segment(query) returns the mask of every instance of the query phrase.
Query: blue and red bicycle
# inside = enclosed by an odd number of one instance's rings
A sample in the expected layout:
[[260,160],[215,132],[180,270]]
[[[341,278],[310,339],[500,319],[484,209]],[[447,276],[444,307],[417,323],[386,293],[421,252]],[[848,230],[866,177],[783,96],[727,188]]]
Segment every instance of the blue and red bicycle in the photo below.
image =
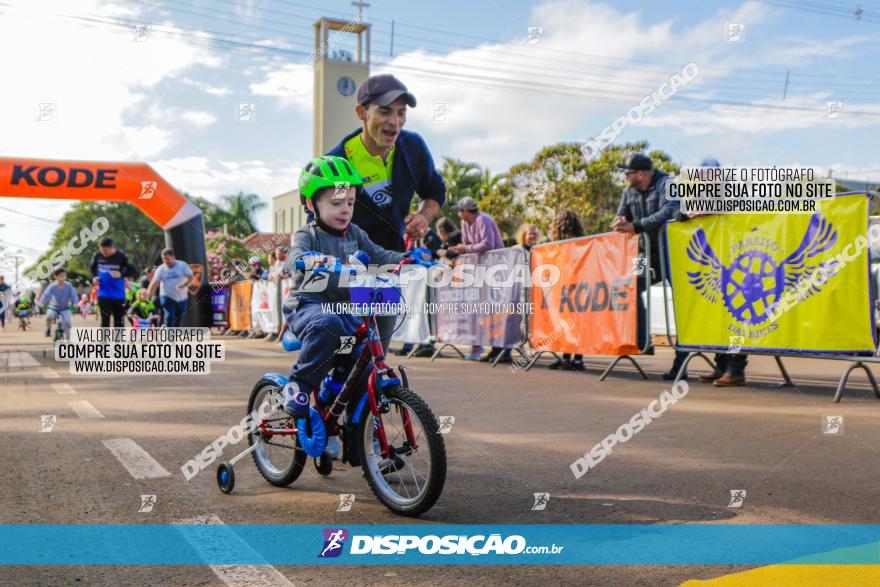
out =
[[[261,378],[252,390],[248,404],[248,414],[259,414],[255,428],[249,437],[249,448],[218,468],[217,477],[219,488],[228,494],[234,487],[233,464],[250,452],[260,473],[271,484],[282,487],[292,484],[302,473],[308,457],[313,457],[318,472],[328,476],[332,470],[332,459],[325,449],[327,437],[338,436],[341,443],[341,460],[353,466],[360,466],[372,491],[385,506],[399,515],[417,516],[430,509],[442,493],[446,476],[446,449],[436,418],[425,401],[410,389],[405,369],[401,366],[399,376],[385,361],[375,315],[367,312],[362,324],[354,334],[355,363],[340,392],[327,406],[323,404],[316,389],[308,417],[295,419],[283,411],[284,388],[289,378],[279,373],[268,373]],[[371,300],[386,304],[396,302],[387,296],[394,288],[376,286],[367,290]],[[356,274],[357,270],[337,263],[337,267],[317,267],[313,272],[345,272]],[[288,331],[283,340],[285,351],[298,350],[299,344]],[[415,262],[411,257],[405,257],[392,273],[397,275],[404,265]],[[297,261],[297,269],[305,269],[301,261]]]

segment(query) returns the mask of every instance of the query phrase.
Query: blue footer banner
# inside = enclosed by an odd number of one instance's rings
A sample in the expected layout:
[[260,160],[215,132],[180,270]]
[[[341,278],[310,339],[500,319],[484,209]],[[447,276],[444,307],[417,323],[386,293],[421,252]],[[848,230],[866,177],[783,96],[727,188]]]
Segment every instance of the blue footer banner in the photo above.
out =
[[472,525],[245,525],[205,524],[59,525],[0,525],[0,565],[139,565],[268,564],[279,565],[346,564],[403,564],[650,565],[759,565],[784,563],[811,564],[880,564],[880,525]]

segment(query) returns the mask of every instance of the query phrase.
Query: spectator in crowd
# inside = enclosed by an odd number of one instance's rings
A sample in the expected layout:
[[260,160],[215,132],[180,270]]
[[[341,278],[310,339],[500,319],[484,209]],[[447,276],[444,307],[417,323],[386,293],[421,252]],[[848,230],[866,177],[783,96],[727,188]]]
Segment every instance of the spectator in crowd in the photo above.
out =
[[5,277],[0,274],[0,327],[5,330],[6,315],[9,306],[11,305],[7,298],[9,294],[5,293],[11,289],[9,285],[5,283]]
[[[713,382],[713,385],[718,387],[739,386],[746,384],[745,369],[748,362],[748,355],[744,353],[715,353],[715,360],[716,366],[714,371],[699,375],[700,382]],[[700,163],[701,167],[721,167],[720,162],[712,158],[707,158]],[[681,216],[683,221],[701,214],[693,213]]]
[[[584,230],[577,214],[571,210],[560,210],[557,214],[551,229],[551,240],[558,241],[580,237],[584,236]],[[581,354],[574,354],[564,353],[560,359],[549,365],[550,369],[568,370],[577,371],[584,371],[585,369]]]
[[113,240],[105,237],[99,244],[99,251],[93,255],[90,265],[90,270],[93,277],[93,283],[98,286],[97,294],[101,320],[101,327],[110,327],[110,319],[113,318],[113,328],[125,328],[124,320],[126,292],[126,278],[137,275],[135,268],[131,266],[126,255],[121,251],[115,248]]
[[250,274],[249,276],[251,280],[257,281],[264,278],[264,271],[261,260],[257,257],[250,258]]
[[83,320],[86,320],[91,310],[91,305],[88,294],[84,293],[81,294],[78,306],[79,310],[81,313]]
[[451,248],[456,254],[477,253],[503,248],[503,241],[500,230],[494,220],[488,215],[480,211],[475,201],[469,196],[461,199],[455,207],[462,222],[462,243]]
[[462,237],[461,233],[453,222],[447,218],[443,217],[438,220],[436,224],[436,229],[441,242],[437,252],[438,259],[452,262],[450,261],[459,255],[450,249],[461,243]]
[[424,248],[431,252],[432,258],[436,260],[438,257],[437,251],[439,250],[441,243],[441,239],[435,230],[429,227],[426,233],[421,238],[416,238],[406,235],[405,242],[406,250],[411,250],[415,248]]
[[[666,185],[670,177],[661,170],[654,168],[651,158],[644,154],[637,153],[631,156],[627,163],[619,167],[625,171],[628,186],[623,192],[618,210],[612,222],[612,230],[624,233],[647,234],[650,245],[649,280],[652,285],[661,281],[660,252],[660,233],[662,225],[668,220],[679,217],[680,202],[665,199]],[[645,280],[637,279],[638,312],[637,317],[638,347],[644,348],[650,337],[646,307],[641,295],[645,290]],[[676,351],[672,368],[661,376],[665,380],[674,380],[688,353]],[[640,255],[644,255],[643,244],[640,239],[639,246]],[[653,353],[653,346],[647,353]],[[687,374],[683,373],[683,378],[687,379]]]
[[147,297],[151,298],[158,287],[160,291],[160,301],[164,316],[165,327],[180,327],[184,315],[188,308],[188,287],[194,278],[193,272],[186,262],[177,260],[172,249],[167,248],[162,251],[162,264],[157,268],[148,289]]
[[267,268],[265,274],[266,279],[274,281],[273,277],[276,272],[275,268],[277,264],[277,261],[274,250],[268,253],[267,264]]
[[[439,236],[435,230],[429,227],[427,232],[422,238],[415,239],[407,234],[405,238],[406,250],[411,250],[415,248],[423,248],[430,251],[433,260],[437,260],[439,257],[437,252],[440,247],[441,242]],[[426,344],[419,344],[412,356],[421,357],[428,357],[433,356],[436,348],[432,341]],[[412,349],[414,345],[411,343],[405,343],[401,349],[395,352],[396,355],[401,356],[408,354]],[[427,304],[432,302],[432,289],[428,288],[426,299]]]
[[101,313],[99,304],[98,299],[98,288],[97,284],[93,284],[89,294],[89,300],[92,307],[96,308],[96,320],[100,320]]
[[279,281],[290,274],[285,266],[286,254],[283,248],[276,248],[274,252],[270,254],[269,258],[270,264],[268,275],[269,281]]
[[540,232],[535,224],[525,223],[518,228],[516,239],[517,243],[516,247],[521,248],[528,253],[540,240]]
[[131,304],[134,300],[134,297],[136,293],[136,288],[131,280],[125,279],[125,299],[124,308],[126,313]]
[[[503,248],[504,244],[499,228],[492,218],[479,210],[478,206],[472,198],[468,196],[461,199],[455,207],[462,222],[462,243],[447,249],[458,254],[473,253],[481,253],[491,250]],[[502,352],[501,358],[497,362],[504,363],[512,362],[510,350],[499,347],[493,347],[487,355],[481,358],[483,348],[478,345],[474,345],[466,360],[486,362],[492,361]]]

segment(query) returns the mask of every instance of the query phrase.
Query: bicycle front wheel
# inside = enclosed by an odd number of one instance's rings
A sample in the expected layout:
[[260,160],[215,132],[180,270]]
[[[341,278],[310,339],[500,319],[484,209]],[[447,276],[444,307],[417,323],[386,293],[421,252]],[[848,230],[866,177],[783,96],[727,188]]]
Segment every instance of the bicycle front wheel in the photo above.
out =
[[[446,457],[445,444],[439,431],[436,419],[428,406],[420,397],[410,390],[396,386],[384,392],[390,406],[387,412],[375,417],[367,407],[362,417],[359,431],[361,464],[371,490],[384,505],[397,514],[409,516],[418,516],[431,508],[442,492],[446,476]],[[377,432],[384,429],[390,452],[383,456]],[[412,432],[407,435],[407,422]]]

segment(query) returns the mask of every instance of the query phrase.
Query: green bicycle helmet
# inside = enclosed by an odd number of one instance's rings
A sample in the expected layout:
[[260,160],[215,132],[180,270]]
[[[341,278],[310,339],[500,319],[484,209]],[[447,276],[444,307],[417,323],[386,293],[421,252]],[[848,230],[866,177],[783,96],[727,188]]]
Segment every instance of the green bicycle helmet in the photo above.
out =
[[303,168],[299,178],[299,184],[301,201],[305,205],[305,200],[313,197],[315,193],[324,188],[342,186],[349,187],[360,187],[363,183],[362,178],[349,161],[342,157],[325,155],[314,158]]

